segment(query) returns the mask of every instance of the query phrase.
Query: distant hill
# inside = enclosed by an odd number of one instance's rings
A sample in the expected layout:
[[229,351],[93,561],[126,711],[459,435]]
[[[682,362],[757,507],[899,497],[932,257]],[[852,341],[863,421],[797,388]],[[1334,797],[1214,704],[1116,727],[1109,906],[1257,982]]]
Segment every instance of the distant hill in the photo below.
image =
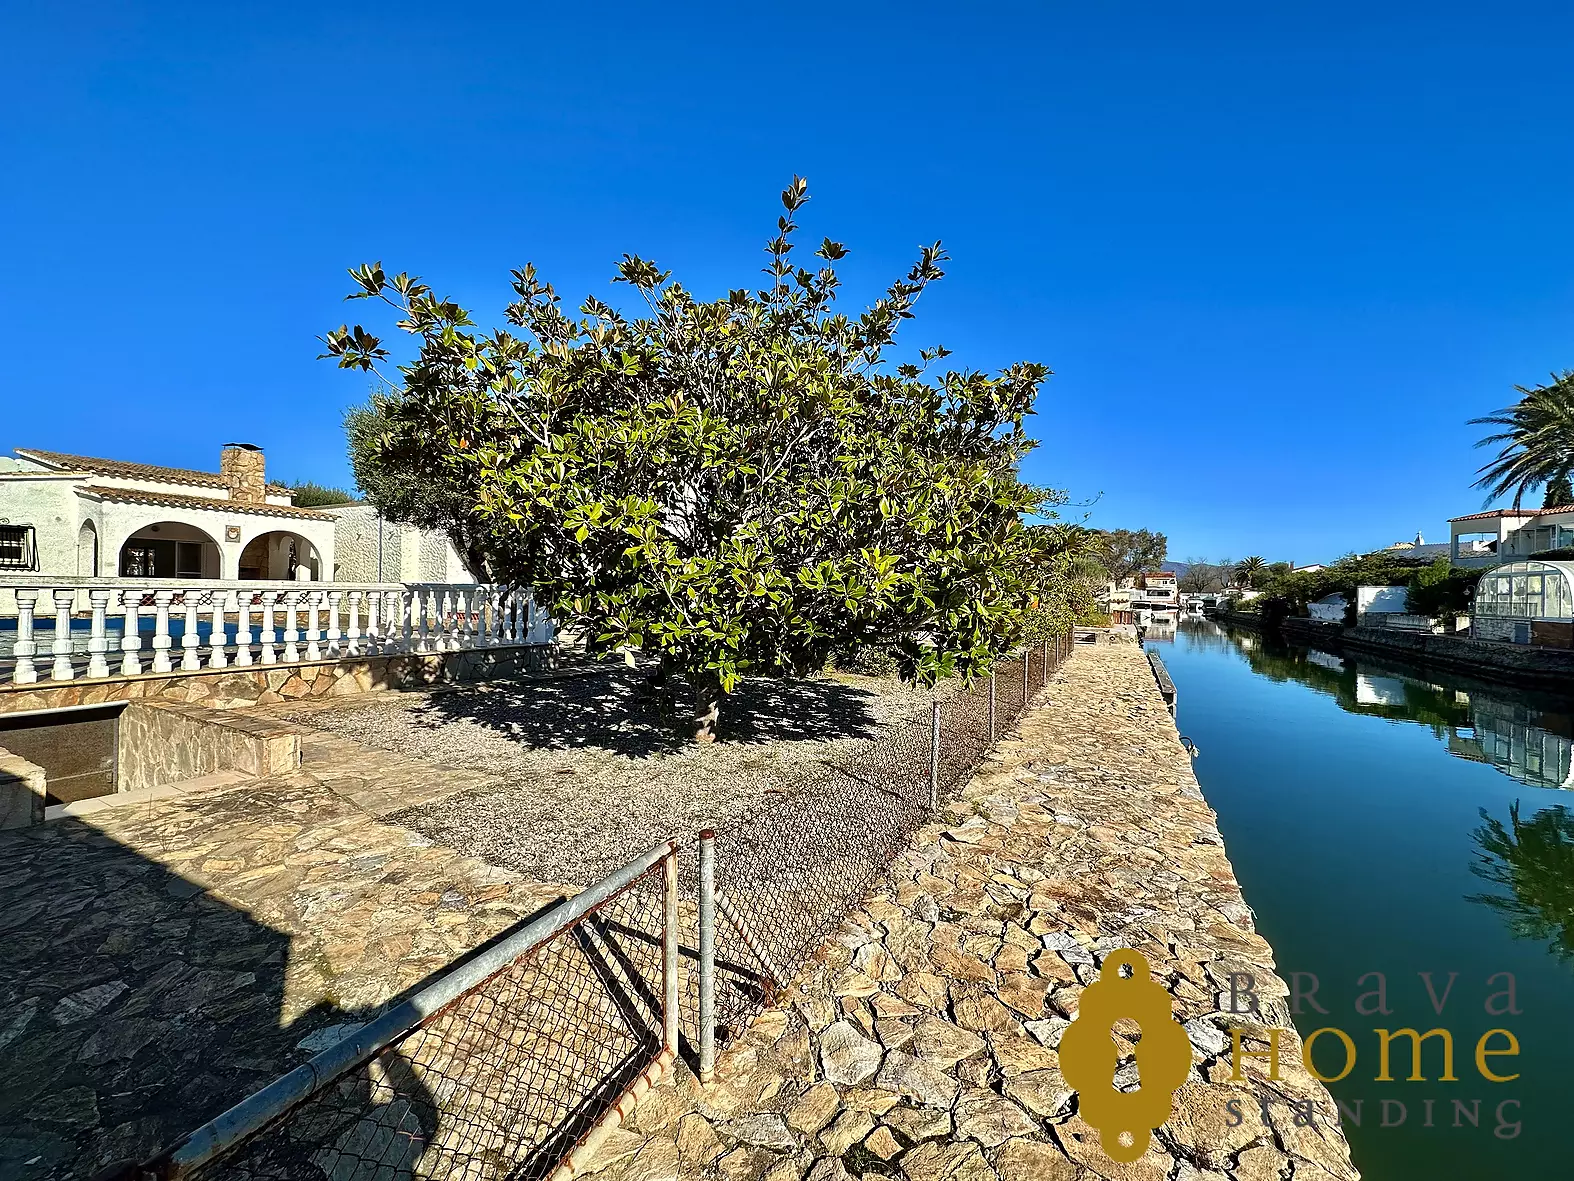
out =
[[1162,571],[1172,573],[1179,577],[1185,574],[1189,568],[1189,565],[1185,563],[1166,561],[1159,566]]

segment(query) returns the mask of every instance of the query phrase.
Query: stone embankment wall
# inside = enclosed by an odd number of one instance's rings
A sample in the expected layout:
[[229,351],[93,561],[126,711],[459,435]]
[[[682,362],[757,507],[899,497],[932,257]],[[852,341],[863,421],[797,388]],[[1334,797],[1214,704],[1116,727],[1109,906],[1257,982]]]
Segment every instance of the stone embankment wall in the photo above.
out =
[[556,657],[555,645],[527,645],[427,654],[404,653],[283,665],[234,667],[178,673],[0,686],[0,714],[133,700],[157,700],[204,704],[218,708],[240,708],[315,697],[348,695],[383,690],[404,690],[479,679],[520,671],[536,672],[550,668]]
[[[1365,652],[1427,667],[1443,668],[1485,679],[1517,684],[1566,688],[1574,677],[1574,650],[1480,640],[1466,636],[1436,634],[1370,627],[1344,628],[1334,624],[1288,617],[1280,622],[1277,630],[1288,639],[1335,652]],[[1263,630],[1263,619],[1250,613],[1220,611],[1215,618],[1226,624]]]
[[[1028,715],[936,824],[924,829],[811,964],[718,1062],[718,1081],[704,1089],[687,1073],[650,1091],[590,1164],[607,1181],[656,1181],[704,1175],[739,1181],[830,1181],[885,1175],[921,1181],[1179,1181],[1355,1178],[1327,1089],[1304,1070],[1270,947],[1257,931],[1143,651],[1130,644],[1081,645]],[[1109,1161],[1061,1072],[1058,1047],[1103,959],[1116,947],[1142,952],[1190,1038],[1194,1063],[1149,1151],[1131,1165]],[[1228,1048],[1237,1028],[1247,1049],[1262,1052],[1277,1035],[1281,1056],[1278,1078],[1259,1057],[1244,1061],[1242,1081],[1233,1080]],[[1263,1003],[1256,1013],[1228,1012],[1230,974],[1250,973]],[[1138,1081],[1133,1027],[1116,1025],[1120,1086]],[[1310,1104],[1316,1118],[1305,1123],[1291,1103]]]

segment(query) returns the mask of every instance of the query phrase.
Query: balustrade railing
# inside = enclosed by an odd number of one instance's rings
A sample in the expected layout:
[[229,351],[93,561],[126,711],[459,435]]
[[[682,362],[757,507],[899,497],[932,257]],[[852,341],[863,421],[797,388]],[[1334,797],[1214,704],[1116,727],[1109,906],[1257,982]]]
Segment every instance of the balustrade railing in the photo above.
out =
[[487,647],[547,643],[552,637],[551,623],[525,590],[490,584],[423,583],[365,584],[242,581],[59,579],[47,581],[0,578],[0,682],[26,683],[348,659],[395,653],[430,654]]

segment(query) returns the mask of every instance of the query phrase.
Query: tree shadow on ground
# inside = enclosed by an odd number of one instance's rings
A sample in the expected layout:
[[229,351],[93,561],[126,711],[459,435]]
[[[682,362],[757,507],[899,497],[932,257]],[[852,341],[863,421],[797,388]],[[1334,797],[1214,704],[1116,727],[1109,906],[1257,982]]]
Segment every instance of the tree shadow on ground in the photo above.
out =
[[[125,1179],[143,1175],[136,1166],[453,968],[446,964],[378,1006],[353,1008],[322,1001],[284,1020],[296,933],[277,929],[80,818],[0,832],[0,1177]],[[554,1062],[538,1032],[563,1018],[564,986],[516,965],[496,988],[490,981],[465,1014],[466,999],[447,1008],[429,1028],[344,1076],[244,1148],[233,1172],[282,1177],[409,1176],[421,1167],[473,1167],[477,1146],[507,1134],[520,1177],[544,1176],[659,1048],[660,1028],[649,1001],[660,928],[641,910],[633,940],[601,932],[578,977],[582,1022],[610,1004],[619,1011],[621,1040],[599,1036],[590,1061]],[[475,1117],[428,1085],[443,1076],[443,1052],[472,1088],[500,1078],[516,1098],[531,1087],[532,1127],[475,1126]],[[544,906],[454,962],[477,956],[548,909]],[[507,1070],[486,1071],[490,1056],[513,1047]],[[587,959],[571,934],[565,945],[578,963]],[[510,1037],[509,1020],[535,1034]],[[621,957],[617,972],[604,965],[612,954]]]
[[[686,705],[689,699],[686,683],[676,677],[660,695],[647,691],[644,671],[620,667],[604,667],[582,675],[544,680],[497,681],[433,695],[411,709],[411,718],[433,731],[453,723],[472,723],[503,735],[523,747],[551,750],[601,750],[636,758],[675,753],[694,746]],[[722,742],[755,744],[871,738],[878,732],[874,691],[826,678],[783,680],[756,678],[747,680],[724,701],[718,735]]]
[[5,1016],[0,1022],[0,1176],[88,1177],[112,1162],[143,1159],[305,1059],[297,1045],[308,1032],[341,1023],[360,1024],[371,1015],[319,1004],[286,1025],[279,1020],[290,966],[291,935],[268,926],[76,817],[0,834],[0,1000]]

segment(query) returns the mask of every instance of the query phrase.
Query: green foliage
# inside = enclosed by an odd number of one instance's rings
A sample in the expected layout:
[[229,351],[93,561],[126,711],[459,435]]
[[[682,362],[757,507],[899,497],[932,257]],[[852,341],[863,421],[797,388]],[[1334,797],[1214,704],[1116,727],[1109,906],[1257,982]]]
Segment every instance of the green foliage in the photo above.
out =
[[1558,473],[1546,482],[1542,508],[1549,509],[1574,505],[1574,483],[1567,473]]
[[1559,495],[1569,487],[1570,472],[1574,470],[1574,370],[1553,375],[1549,384],[1532,388],[1514,387],[1521,397],[1517,403],[1484,417],[1470,420],[1471,425],[1501,426],[1501,430],[1478,441],[1477,447],[1501,445],[1496,459],[1479,469],[1479,478],[1472,486],[1487,489],[1486,504],[1512,491],[1514,508],[1518,508],[1527,492],[1539,485],[1547,485],[1550,498],[1556,481]]
[[470,472],[461,465],[438,462],[417,430],[399,416],[400,396],[374,392],[365,405],[349,410],[344,421],[352,470],[358,487],[386,519],[441,532],[450,540],[473,574],[483,581],[501,581],[500,571],[485,540],[489,525],[476,515],[476,486]]
[[1267,562],[1263,557],[1254,555],[1243,559],[1235,565],[1233,572],[1235,584],[1239,586],[1259,589],[1267,577]]
[[1574,960],[1574,813],[1561,804],[1541,809],[1528,821],[1521,820],[1518,799],[1510,807],[1507,827],[1483,809],[1479,809],[1483,823],[1472,836],[1480,851],[1471,873],[1505,889],[1507,893],[1473,895],[1468,898],[1499,912],[1515,937],[1545,943],[1559,959]]
[[[897,653],[901,675],[923,681],[980,670],[1022,638],[1023,616],[1042,583],[1053,582],[1065,535],[1022,526],[1023,516],[1049,516],[1060,495],[1022,483],[1017,466],[1033,445],[1023,425],[1049,369],[1023,362],[992,376],[970,370],[929,372],[949,351],[925,349],[916,363],[889,366],[885,353],[946,258],[938,243],[856,319],[834,310],[839,284],[831,265],[847,251],[826,238],[815,270],[789,262],[807,187],[797,178],[784,193],[764,288],[702,302],[648,260],[625,255],[617,271],[644,306],[635,320],[590,296],[572,318],[530,265],[515,271],[508,330],[477,332],[467,312],[412,277],[369,264],[352,270],[357,298],[378,299],[399,312],[399,327],[419,338],[419,353],[350,428],[363,431],[356,472],[366,493],[464,524],[491,577],[530,586],[558,623],[584,634],[591,652],[641,651],[686,674],[697,692],[702,737],[708,737],[722,698],[743,676],[815,673],[838,649],[885,645]],[[326,353],[343,367],[380,372],[390,355],[378,338],[358,324],[325,334]]]
[[1410,610],[1420,614],[1438,615],[1459,614],[1468,610],[1469,595],[1480,572],[1453,570],[1445,557],[1430,563],[1398,556],[1388,550],[1365,555],[1347,555],[1321,570],[1266,575],[1261,586],[1262,594],[1251,606],[1269,619],[1306,615],[1308,604],[1334,594],[1345,596],[1347,627],[1355,623],[1356,589],[1360,586],[1408,586],[1407,600]]
[[1142,572],[1159,568],[1167,557],[1167,537],[1162,533],[1152,532],[1146,529],[1136,530],[1115,529],[1091,531],[1097,540],[1099,552],[1096,556],[1107,572],[1108,578],[1118,582]]
[[298,507],[314,507],[340,505],[354,502],[356,498],[354,494],[343,489],[330,486],[321,485],[311,481],[306,481],[291,484],[291,503]]
[[1410,612],[1435,617],[1452,617],[1467,614],[1470,609],[1471,596],[1481,572],[1453,568],[1447,558],[1439,558],[1430,565],[1412,574],[1408,582],[1407,608]]

